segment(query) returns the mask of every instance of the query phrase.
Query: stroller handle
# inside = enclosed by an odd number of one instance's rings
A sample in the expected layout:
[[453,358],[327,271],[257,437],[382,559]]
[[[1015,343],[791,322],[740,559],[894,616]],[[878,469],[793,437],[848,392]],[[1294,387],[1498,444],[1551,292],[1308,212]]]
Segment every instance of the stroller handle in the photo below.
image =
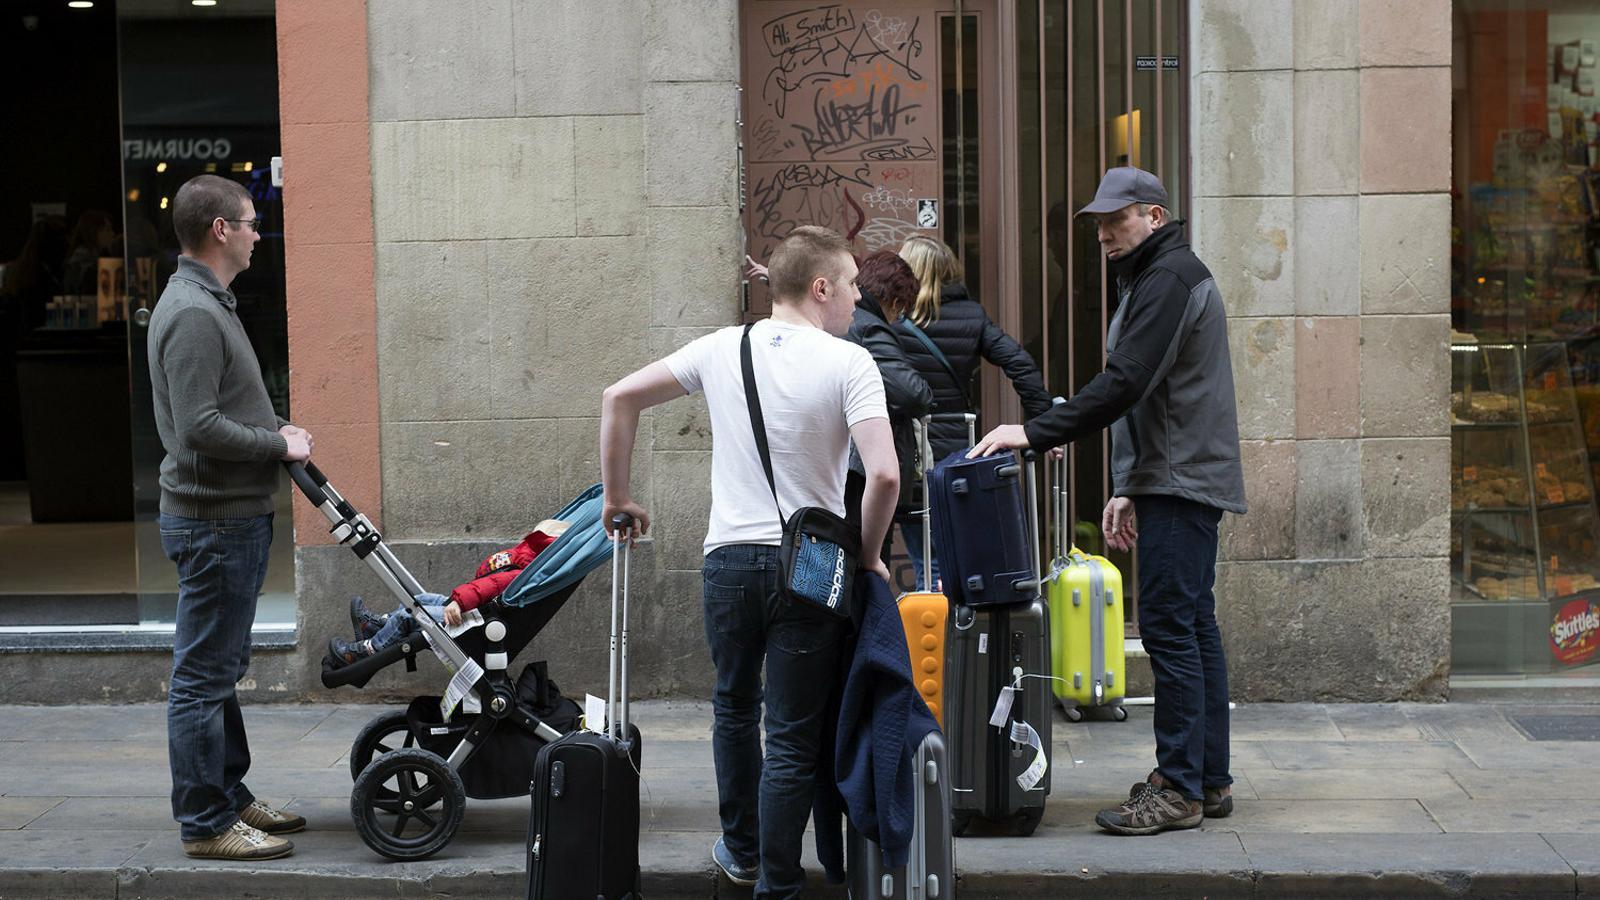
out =
[[326,478],[311,462],[296,462],[284,463],[292,480],[313,506],[323,507],[329,500],[321,487],[328,483]]

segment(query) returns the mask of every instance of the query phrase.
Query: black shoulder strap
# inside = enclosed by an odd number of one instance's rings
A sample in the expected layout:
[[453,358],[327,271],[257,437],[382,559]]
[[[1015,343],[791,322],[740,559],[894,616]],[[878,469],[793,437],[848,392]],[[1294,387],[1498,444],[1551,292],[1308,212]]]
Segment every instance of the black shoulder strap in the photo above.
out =
[[780,524],[784,518],[776,492],[774,475],[753,366],[750,333],[754,323],[745,326],[741,342],[741,364],[748,410],[758,451],[779,515]]
[[967,411],[971,411],[973,408],[964,385],[948,359],[928,335],[908,317],[903,317],[899,323],[901,328],[909,333],[922,343],[932,356],[946,371],[959,393]]

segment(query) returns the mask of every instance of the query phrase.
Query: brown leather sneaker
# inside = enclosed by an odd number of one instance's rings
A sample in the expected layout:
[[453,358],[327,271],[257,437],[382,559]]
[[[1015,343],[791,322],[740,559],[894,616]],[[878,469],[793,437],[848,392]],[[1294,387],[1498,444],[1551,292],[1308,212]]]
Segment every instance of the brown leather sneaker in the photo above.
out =
[[[1231,786],[1221,788],[1204,788],[1203,813],[1206,818],[1224,818],[1232,814],[1233,808],[1233,800],[1231,794]],[[1158,771],[1153,770],[1145,781],[1136,783],[1130,788],[1129,795],[1130,800],[1147,786],[1153,785],[1165,787],[1165,779],[1160,776]]]
[[1198,826],[1203,818],[1201,802],[1187,800],[1179,792],[1146,784],[1135,787],[1134,795],[1119,807],[1102,811],[1096,815],[1096,824],[1110,832],[1123,835],[1146,835],[1172,829],[1186,829]]
[[185,854],[192,858],[214,859],[240,861],[255,861],[275,859],[290,855],[293,851],[293,844],[285,839],[268,835],[241,820],[237,821],[220,835],[206,840],[182,842]]
[[270,835],[293,833],[303,830],[306,826],[306,821],[303,817],[275,809],[257,799],[240,811],[240,819],[250,826]]

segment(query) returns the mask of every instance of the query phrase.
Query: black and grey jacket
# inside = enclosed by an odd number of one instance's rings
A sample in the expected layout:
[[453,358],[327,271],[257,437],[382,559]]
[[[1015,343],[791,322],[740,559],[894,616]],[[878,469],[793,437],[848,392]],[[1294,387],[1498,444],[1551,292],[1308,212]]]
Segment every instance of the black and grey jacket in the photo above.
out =
[[[957,375],[955,380],[917,337],[898,328],[900,344],[908,359],[933,390],[934,413],[970,412],[966,399],[973,391],[973,374],[984,359],[1002,368],[1020,397],[1025,417],[1037,416],[1050,408],[1051,399],[1035,361],[1019,344],[989,319],[987,313],[960,282],[943,286],[938,318],[921,327],[952,365]],[[968,446],[965,426],[958,422],[935,422],[930,432],[935,461]]]
[[1111,428],[1113,485],[1115,496],[1174,495],[1239,514],[1246,511],[1234,389],[1225,310],[1212,274],[1191,250],[1179,219],[1163,226],[1126,257],[1111,264],[1118,281],[1120,305],[1108,329],[1106,368],[1069,400],[1024,424],[1030,444],[1037,449],[1057,446]]
[[[897,329],[887,321],[876,299],[864,291],[856,306],[846,338],[867,350],[877,365],[882,379],[890,423],[900,467],[902,495],[906,494],[914,480],[915,443],[911,424],[913,420],[927,414],[932,406],[933,396],[929,386],[907,359],[897,340]],[[852,444],[849,463],[850,470],[859,474],[864,472],[863,465]]]

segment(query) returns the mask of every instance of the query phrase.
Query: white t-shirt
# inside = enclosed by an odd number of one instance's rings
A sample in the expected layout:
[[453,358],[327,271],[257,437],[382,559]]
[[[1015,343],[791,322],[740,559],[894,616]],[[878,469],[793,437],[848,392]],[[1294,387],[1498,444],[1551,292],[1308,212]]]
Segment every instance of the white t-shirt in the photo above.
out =
[[[860,421],[888,417],[881,378],[869,353],[858,345],[832,336],[820,329],[766,320],[758,322],[751,331],[752,360],[783,517],[804,506],[823,507],[843,516],[843,496],[848,460],[849,428]],[[704,552],[732,544],[779,545],[783,526],[760,460],[745,398],[740,349],[743,326],[732,326],[697,339],[663,360],[687,392],[705,391],[713,431],[712,504]]]

